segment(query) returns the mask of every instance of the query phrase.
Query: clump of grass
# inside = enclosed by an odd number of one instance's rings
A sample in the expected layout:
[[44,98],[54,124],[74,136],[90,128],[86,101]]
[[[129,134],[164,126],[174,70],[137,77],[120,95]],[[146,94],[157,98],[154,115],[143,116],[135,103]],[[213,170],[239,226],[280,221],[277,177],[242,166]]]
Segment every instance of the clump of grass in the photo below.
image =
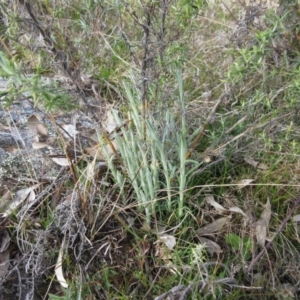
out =
[[185,117],[185,109],[183,83],[179,70],[177,73],[178,78],[179,94],[177,102],[180,112],[181,119],[177,122],[171,108],[164,109],[166,110],[158,113],[148,107],[146,119],[142,118],[140,98],[139,94],[131,88],[127,82],[124,86],[126,94],[128,99],[127,116],[130,123],[130,127],[125,127],[122,120],[115,111],[114,115],[117,124],[121,129],[121,136],[116,135],[117,147],[120,154],[122,164],[123,172],[117,169],[111,159],[107,159],[114,178],[120,189],[126,184],[132,185],[139,208],[144,210],[149,225],[152,217],[156,218],[156,212],[160,205],[157,201],[161,198],[162,192],[166,193],[166,201],[167,213],[173,213],[175,210],[179,218],[183,218],[184,198],[184,192],[186,188],[187,177],[191,171],[199,166],[198,162],[186,159],[187,151],[187,146],[190,142],[187,132]]
[[[108,170],[103,173],[96,158],[72,165],[75,176],[69,176],[66,181],[53,184],[54,193],[66,195],[72,190],[72,205],[68,209],[60,204],[61,217],[57,211],[45,214],[50,218],[40,224],[45,233],[53,232],[66,242],[63,265],[69,266],[66,275],[70,287],[59,295],[51,295],[52,299],[118,297],[160,296],[180,286],[185,296],[220,299],[227,297],[265,297],[265,292],[250,289],[261,286],[271,295],[283,290],[283,285],[288,282],[298,284],[299,278],[288,271],[286,257],[293,257],[294,266],[300,262],[297,247],[298,237],[294,226],[288,225],[277,238],[269,254],[254,266],[256,275],[250,285],[246,267],[259,249],[253,230],[255,223],[262,213],[265,200],[270,198],[272,214],[269,228],[270,236],[275,232],[289,210],[291,200],[297,192],[299,167],[297,157],[299,151],[297,95],[299,91],[297,53],[296,24],[287,36],[286,17],[282,19],[274,13],[268,13],[263,23],[256,27],[249,21],[246,25],[249,34],[235,44],[230,42],[227,23],[230,16],[217,8],[214,12],[207,8],[205,1],[197,1],[192,4],[186,1],[172,2],[173,6],[163,6],[164,2],[151,1],[146,3],[146,8],[139,2],[131,2],[131,7],[121,1],[97,3],[78,0],[72,3],[58,1],[57,8],[47,0],[43,6],[34,6],[36,12],[46,11],[39,16],[42,27],[47,27],[47,14],[53,19],[53,40],[69,58],[64,62],[71,75],[74,70],[91,73],[100,85],[80,86],[82,93],[93,92],[97,98],[108,102],[122,99],[120,111],[112,110],[115,121],[119,127],[118,133],[111,133],[108,140],[117,142],[114,156],[103,148]],[[48,109],[64,108],[69,102],[67,98],[56,98],[56,91],[49,89],[40,79],[39,73],[29,79],[22,75],[14,60],[8,61],[3,55],[1,74],[13,82],[1,96],[10,104],[23,93],[30,93],[34,103],[40,103]],[[36,45],[31,50],[23,48],[17,39],[10,42],[19,52],[15,59],[34,57],[32,69],[45,71],[55,64],[51,72],[57,72],[58,62],[53,54],[47,57],[45,50]],[[213,233],[203,243],[197,229],[223,217],[231,215],[225,227]],[[159,229],[161,225],[177,243],[172,251],[161,243]],[[225,212],[215,209],[204,200],[207,193],[225,208]],[[6,34],[13,37],[17,30],[17,19],[11,14],[11,27]],[[247,220],[228,211],[233,207],[238,207],[248,216]],[[242,188],[237,188],[235,183],[248,178],[256,180]],[[24,241],[33,255],[31,262],[35,263],[34,252],[36,248]],[[78,204],[79,199],[84,201],[86,210],[80,211]],[[207,245],[214,242],[219,248],[215,252]],[[251,167],[244,159],[249,157],[256,161]],[[16,236],[17,241],[28,239],[25,234]],[[27,224],[26,230],[34,232],[33,224]],[[127,257],[125,266],[117,259]],[[39,241],[39,235],[31,235],[31,239]],[[108,139],[107,135],[102,132],[99,138]],[[88,41],[89,47],[83,46],[83,41]],[[207,116],[214,112],[209,123]],[[100,263],[93,269],[93,261]],[[221,104],[213,111],[217,101]],[[81,197],[74,192],[74,185]],[[42,270],[39,264],[34,270]],[[278,269],[271,267],[273,261]],[[286,281],[280,275],[284,272]],[[294,19],[295,14],[288,11]]]

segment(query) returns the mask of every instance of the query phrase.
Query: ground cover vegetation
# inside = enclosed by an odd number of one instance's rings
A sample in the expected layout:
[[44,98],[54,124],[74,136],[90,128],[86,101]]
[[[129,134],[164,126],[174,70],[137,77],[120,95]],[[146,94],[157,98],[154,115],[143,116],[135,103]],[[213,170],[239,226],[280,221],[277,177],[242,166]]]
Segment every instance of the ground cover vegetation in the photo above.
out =
[[130,0],[36,0],[0,1],[0,32],[1,36],[0,71],[1,124],[0,141],[0,194],[1,198],[0,259],[0,299],[292,299],[300,296],[299,202],[300,142],[299,134],[300,48],[300,6],[297,0],[280,1]]

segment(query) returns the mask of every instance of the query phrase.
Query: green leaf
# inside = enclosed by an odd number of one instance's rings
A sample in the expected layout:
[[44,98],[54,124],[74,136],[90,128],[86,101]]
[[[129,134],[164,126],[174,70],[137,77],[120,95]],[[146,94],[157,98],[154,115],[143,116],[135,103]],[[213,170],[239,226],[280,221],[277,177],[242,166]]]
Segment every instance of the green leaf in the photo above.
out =
[[228,234],[226,237],[226,243],[230,244],[234,249],[235,250],[239,250],[243,242],[242,240],[238,235],[234,234]]
[[253,246],[253,241],[250,237],[246,237],[243,241],[243,248],[242,253],[245,260],[248,260],[251,256],[251,250]]

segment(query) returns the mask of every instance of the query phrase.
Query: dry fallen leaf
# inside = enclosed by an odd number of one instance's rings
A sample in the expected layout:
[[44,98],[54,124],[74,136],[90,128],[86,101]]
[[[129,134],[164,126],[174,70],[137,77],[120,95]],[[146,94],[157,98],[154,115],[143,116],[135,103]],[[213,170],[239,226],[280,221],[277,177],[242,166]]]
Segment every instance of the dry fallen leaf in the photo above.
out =
[[52,138],[49,138],[46,127],[44,125],[35,115],[31,115],[28,119],[28,127],[32,134],[36,135],[33,137],[32,144],[33,149],[41,149],[47,147],[49,144],[47,140],[49,140]]
[[231,213],[232,212],[238,213],[242,215],[247,219],[248,219],[248,217],[240,208],[236,207],[232,207],[228,209]]
[[60,283],[62,287],[67,288],[68,288],[68,285],[63,275],[62,265],[63,247],[64,246],[62,246],[59,252],[59,253],[56,265],[55,266],[55,274],[59,283]]
[[35,136],[32,140],[32,145],[33,149],[40,149],[48,147],[50,149],[52,149],[56,142],[56,138],[54,137],[48,137],[41,142],[40,141],[38,136]]
[[57,165],[62,166],[69,166],[69,160],[67,158],[63,157],[51,157],[51,160],[57,164]]
[[219,212],[221,213],[227,211],[227,209],[226,209],[221,205],[215,201],[213,196],[211,195],[206,195],[205,198],[206,202],[212,206]]
[[53,155],[50,157],[53,162],[60,166],[61,166],[65,167],[70,165],[69,163],[69,159],[67,157],[63,156],[55,156],[55,154],[51,149],[50,151],[50,155]]
[[174,246],[175,248],[176,243],[176,239],[175,237],[170,235],[165,234],[163,235],[158,239],[166,245],[169,250],[173,250]]
[[223,252],[220,246],[216,243],[208,239],[203,237],[199,237],[200,240],[203,245],[204,243],[206,247],[208,252],[212,255],[215,254],[213,253],[219,254]]
[[244,159],[245,161],[246,162],[252,166],[256,169],[263,170],[267,170],[269,169],[268,166],[262,163],[256,161],[251,158],[246,158]]
[[271,207],[269,199],[268,199],[266,205],[265,203],[265,208],[259,219],[256,223],[256,236],[257,242],[260,246],[264,247],[267,234],[267,228],[268,228],[271,216]]
[[57,164],[58,165],[62,167],[66,167],[69,166],[69,160],[65,157],[51,157],[51,160]]
[[35,194],[34,189],[36,189],[41,184],[37,184],[29,188],[17,191],[15,195],[14,199],[6,202],[3,202],[2,201],[0,210],[3,211],[4,211],[2,215],[5,217],[9,216],[20,204],[26,200],[27,200],[28,203],[32,202],[35,198]]
[[255,168],[257,168],[257,167],[259,163],[260,162],[257,162],[251,158],[244,158],[244,161],[249,164]]
[[39,135],[43,137],[49,136],[46,128],[42,122],[34,115],[31,115],[28,119],[28,127],[31,132],[35,135]]
[[230,216],[228,217],[224,217],[220,218],[213,222],[203,227],[198,229],[197,232],[197,233],[199,236],[212,234],[218,232],[223,228],[226,223],[230,218]]
[[62,131],[63,136],[66,138],[74,137],[79,133],[76,129],[76,127],[72,124],[64,124],[66,125],[62,125],[62,128],[67,132]]
[[155,245],[155,255],[165,260],[171,259],[171,252],[174,248],[176,244],[176,238],[173,236],[166,233],[166,226],[157,225],[154,229],[150,229],[152,233],[157,234],[158,238],[158,240],[154,243]]
[[233,212],[238,213],[242,215],[247,219],[248,219],[248,217],[240,208],[236,207],[232,207],[228,209],[225,208],[214,200],[214,197],[211,195],[206,195],[205,198],[206,202],[213,206],[219,213],[229,212]]
[[244,180],[239,180],[241,181],[237,182],[238,189],[241,189],[247,186],[253,182],[255,180],[253,179],[242,179]]
[[44,148],[48,146],[48,144],[43,142],[32,142],[32,148],[35,149],[40,149]]
[[113,112],[117,114],[117,112],[113,107],[112,105],[108,105],[106,111],[106,115],[102,123],[103,128],[109,133],[112,133],[118,126],[113,115]]

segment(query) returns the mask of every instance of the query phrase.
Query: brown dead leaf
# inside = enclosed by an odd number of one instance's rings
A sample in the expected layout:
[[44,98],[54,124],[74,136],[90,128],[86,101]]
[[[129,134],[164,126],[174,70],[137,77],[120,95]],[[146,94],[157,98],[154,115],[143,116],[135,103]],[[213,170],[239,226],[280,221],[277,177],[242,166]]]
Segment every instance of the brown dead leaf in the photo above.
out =
[[118,126],[113,115],[113,110],[116,114],[117,112],[113,107],[112,105],[107,105],[106,110],[106,115],[102,123],[103,128],[109,133],[112,133]]
[[211,195],[206,195],[205,198],[206,202],[213,206],[219,213],[230,212],[238,213],[242,215],[247,219],[248,219],[248,217],[240,208],[236,207],[231,207],[228,209],[225,208],[214,200],[214,197]]
[[227,209],[226,209],[221,205],[215,201],[213,195],[206,195],[205,198],[206,202],[215,208],[218,212],[222,213],[227,211]]
[[67,167],[65,166],[69,166],[69,162],[68,158],[64,157],[51,157],[51,160],[55,163],[60,166]]
[[247,219],[248,219],[248,217],[240,208],[236,207],[232,207],[228,209],[228,211],[238,213],[242,215]]
[[40,149],[44,148],[48,146],[48,144],[43,142],[32,142],[32,148],[35,149]]
[[256,161],[249,157],[250,158],[244,158],[244,161],[249,164],[255,168],[257,168],[257,167],[259,163],[259,162]]
[[216,253],[217,254],[219,254],[223,252],[220,246],[216,243],[208,239],[203,237],[199,237],[200,240],[203,245],[204,243],[206,247],[208,252],[212,255]]
[[47,137],[48,135],[47,129],[46,128],[42,122],[36,117],[38,116],[32,115],[28,118],[28,127],[29,129],[34,135],[38,135],[43,137]]
[[230,216],[226,217],[224,217],[220,218],[209,224],[205,226],[200,228],[197,230],[197,234],[200,236],[205,235],[209,235],[220,231],[225,225],[230,218]]
[[252,166],[256,169],[263,170],[267,170],[269,169],[268,166],[262,163],[256,161],[251,158],[246,158],[243,160]]
[[11,200],[4,202],[1,203],[0,211],[4,211],[2,215],[5,217],[9,216],[18,206],[26,200],[29,203],[35,200],[35,194],[34,189],[35,189],[41,185],[39,184],[37,184],[33,186],[26,189],[24,189],[17,191],[13,200]]
[[163,235],[159,238],[159,241],[163,242],[165,245],[169,250],[173,250],[174,246],[175,248],[176,242],[176,238],[174,236],[165,234]]
[[150,229],[152,230],[150,231],[158,236],[158,240],[154,243],[155,245],[155,255],[165,260],[171,259],[171,252],[174,248],[176,245],[176,239],[175,237],[171,235],[166,233],[166,226],[157,225],[154,229]]
[[47,149],[52,149],[56,147],[57,147],[57,139],[54,137],[49,137],[43,140],[42,142],[40,141],[38,136],[36,136],[32,141],[32,145],[33,149],[41,149],[47,147],[49,148]]
[[54,137],[48,137],[45,142],[47,145],[47,146],[51,146],[49,148],[55,147],[56,142],[57,144],[57,139]]
[[53,162],[60,166],[61,166],[65,167],[71,165],[69,164],[69,160],[66,156],[60,155],[56,155],[53,150],[49,147],[50,149],[50,155],[51,155],[50,157]]
[[62,167],[66,167],[69,166],[69,160],[65,157],[51,157],[51,160],[57,164],[58,165]]
[[247,186],[253,182],[255,180],[253,179],[243,179],[238,182],[237,183],[238,189],[241,189]]
[[269,199],[268,199],[266,205],[265,203],[265,208],[259,219],[256,223],[256,236],[257,242],[260,246],[264,247],[267,234],[267,231],[269,224],[271,216],[271,207]]

